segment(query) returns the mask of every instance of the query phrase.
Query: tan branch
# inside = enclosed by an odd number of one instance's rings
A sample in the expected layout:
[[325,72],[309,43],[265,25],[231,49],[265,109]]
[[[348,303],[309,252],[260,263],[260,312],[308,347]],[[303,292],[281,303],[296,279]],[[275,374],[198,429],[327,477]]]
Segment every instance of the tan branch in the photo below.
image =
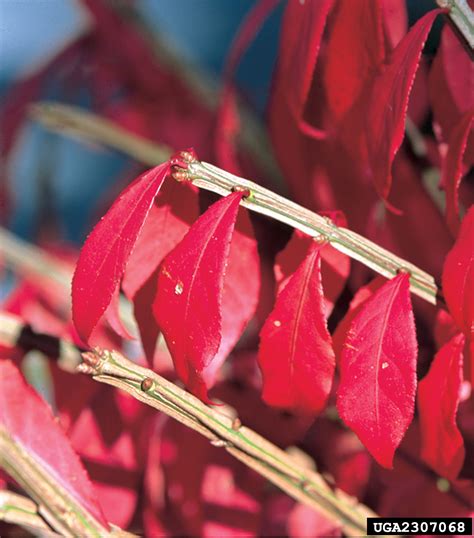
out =
[[156,144],[142,137],[130,133],[114,123],[77,107],[55,103],[42,102],[31,106],[29,110],[32,118],[51,130],[73,137],[107,146],[122,152],[150,167],[167,160],[172,153],[171,149],[165,146]]
[[[199,187],[225,196],[234,189],[241,187],[251,191],[251,195],[242,201],[242,205],[254,211],[283,222],[312,236],[325,238],[337,249],[390,279],[400,271],[409,271],[412,292],[433,304],[437,303],[440,293],[433,277],[413,264],[395,255],[356,233],[344,228],[337,227],[331,221],[249,180],[235,176],[208,163],[192,161],[186,171],[179,171],[176,177],[181,180],[186,178]],[[87,114],[87,128],[79,120],[81,115],[63,107],[48,105],[49,109],[37,108],[42,113],[36,117],[45,122],[52,112],[66,114],[70,120],[74,119],[76,131],[80,131],[84,137],[97,140],[99,130],[90,126],[100,124],[104,120]],[[144,142],[138,137],[126,132],[110,123],[106,128],[114,132],[114,136],[108,136],[106,143],[113,143],[115,147],[125,150],[128,146],[129,154],[134,155],[137,147]],[[130,148],[129,141],[134,140]]]
[[[110,531],[104,527],[86,510],[75,499],[48,470],[30,454],[24,448],[18,441],[11,436],[4,426],[0,426],[0,467],[19,484],[22,488],[35,502],[38,506],[38,512],[50,526],[62,536],[73,538],[77,536],[100,537],[117,536],[116,530]],[[124,537],[130,535],[121,531]]]
[[251,210],[282,222],[311,236],[327,240],[335,248],[384,276],[390,278],[396,276],[398,272],[403,271],[410,273],[410,281],[411,291],[432,304],[436,304],[439,293],[434,277],[424,271],[413,264],[397,256],[360,235],[348,229],[336,226],[329,218],[323,217],[255,183],[243,178],[238,177],[208,163],[192,160],[188,153],[184,151],[183,155],[190,160],[186,169],[179,169],[174,174],[177,181],[188,180],[197,186],[224,196],[237,189],[244,189],[250,194],[242,199],[241,204]]
[[108,384],[125,391],[144,403],[163,412],[208,438],[213,445],[222,448],[266,478],[295,499],[326,515],[330,520],[341,526],[348,535],[366,535],[366,517],[377,517],[371,510],[340,490],[332,490],[320,474],[302,465],[288,454],[242,424],[232,411],[226,411],[224,406],[217,410],[205,404],[195,397],[152,371],[137,365],[118,352],[95,349],[94,351],[82,354],[85,362],[78,367],[79,371],[93,376],[96,381]]
[[30,499],[18,494],[3,489],[0,493],[0,521],[19,526],[23,528],[35,536],[43,538],[59,538],[61,535],[53,531],[39,513],[38,505]]

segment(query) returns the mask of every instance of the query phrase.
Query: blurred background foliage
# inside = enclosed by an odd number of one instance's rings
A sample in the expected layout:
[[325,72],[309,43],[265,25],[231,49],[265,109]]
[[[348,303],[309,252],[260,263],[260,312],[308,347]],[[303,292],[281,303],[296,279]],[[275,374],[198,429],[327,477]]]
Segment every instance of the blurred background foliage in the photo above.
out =
[[[85,144],[49,131],[33,120],[17,124],[14,145],[8,164],[2,158],[2,179],[8,178],[8,212],[3,198],[2,222],[17,235],[37,242],[41,233],[54,233],[52,238],[81,243],[97,216],[97,211],[111,200],[107,193],[114,194],[137,173],[136,165],[118,152]],[[177,141],[181,148],[189,139],[194,147],[200,143],[194,138],[206,130],[195,129],[196,122],[207,123],[194,111],[186,108],[186,96],[174,94],[172,84],[159,95],[143,95],[143,88],[135,88],[126,64],[117,74],[117,64],[108,70],[107,62],[120,62],[121,35],[115,35],[117,50],[113,51],[99,43],[86,43],[82,50],[61,61],[45,75],[31,95],[33,101],[54,100],[94,110],[156,141],[170,143]],[[85,36],[94,25],[107,24],[90,6],[94,3],[78,0],[0,0],[0,93],[4,108],[12,98],[17,109],[22,105],[22,81],[36,73],[80,36]],[[109,3],[123,17],[134,16],[153,39],[158,38],[204,77],[206,84],[216,87],[225,67],[226,55],[241,22],[254,4],[254,0],[115,0]],[[264,116],[278,44],[279,28],[285,1],[266,22],[240,63],[236,76],[236,84],[250,108],[260,117]],[[174,130],[181,129],[182,135],[170,134],[169,117],[162,128],[160,109],[169,108],[172,97],[177,99],[181,114],[176,115]],[[410,20],[415,20],[425,11],[433,7],[432,0],[408,1]],[[12,137],[8,123],[12,115],[10,111],[8,121],[3,121],[1,134],[3,145],[8,146]],[[105,53],[99,56],[93,47],[104,47]],[[431,32],[431,42],[437,42],[437,32]],[[161,73],[161,83],[166,87],[166,74]]]
[[[128,159],[111,150],[91,146],[51,132],[35,122],[28,121],[15,141],[14,154],[1,176],[8,175],[9,209],[2,220],[14,233],[31,240],[38,240],[39,230],[54,228],[64,239],[77,243],[82,242],[100,202],[114,183],[124,181],[133,166]],[[18,91],[18,84],[43,66],[95,23],[80,0],[0,0],[0,89],[3,103]],[[152,34],[160,38],[181,57],[194,66],[213,84],[221,75],[229,47],[241,21],[253,4],[252,0],[179,0],[140,0],[133,2],[133,9]],[[266,23],[240,65],[237,76],[239,87],[253,109],[263,115],[278,43],[278,28],[283,9],[282,5]],[[77,58],[66,60],[41,81],[35,100],[53,100],[88,108],[96,108],[93,84],[100,75],[101,65],[94,65],[97,59],[85,53],[76,65]],[[120,87],[120,80],[111,80],[104,83],[113,86],[114,95],[103,95],[98,112],[104,114],[104,108],[120,104],[121,112],[132,114],[137,108],[138,93]],[[150,118],[155,124],[151,137],[160,142],[160,116]],[[120,10],[126,2],[112,2]],[[2,126],[2,138],[10,136]],[[119,95],[122,91],[130,94],[131,98]],[[180,124],[179,129],[186,130],[186,124]],[[121,36],[116,36],[119,47]],[[123,79],[127,77],[125,65]]]

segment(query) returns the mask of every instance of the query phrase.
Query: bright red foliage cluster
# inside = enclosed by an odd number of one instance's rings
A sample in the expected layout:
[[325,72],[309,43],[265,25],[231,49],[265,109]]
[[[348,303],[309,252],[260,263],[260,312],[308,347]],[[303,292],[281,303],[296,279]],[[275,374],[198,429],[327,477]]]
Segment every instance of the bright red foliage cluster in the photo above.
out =
[[[421,54],[432,25],[444,12],[434,8],[408,29],[405,1],[397,0],[290,0],[285,10],[268,115],[270,135],[277,160],[296,200],[329,216],[338,225],[355,230],[433,274],[441,284],[443,298],[436,307],[411,299],[409,276],[403,269],[392,280],[376,277],[325,242],[295,231],[284,245],[285,231],[250,215],[240,204],[247,193],[237,190],[210,204],[189,182],[176,182],[171,173],[196,156],[188,152],[142,174],[123,191],[88,236],[77,261],[72,287],[72,323],[48,289],[28,277],[2,308],[20,317],[36,330],[118,350],[129,336],[119,314],[120,291],[132,302],[141,342],[140,352],[151,368],[181,380],[189,391],[211,405],[216,397],[236,406],[243,421],[282,446],[299,443],[335,479],[336,485],[368,502],[384,516],[472,515],[474,403],[470,391],[474,382],[474,235],[473,182],[468,170],[474,163],[472,64],[459,38],[446,23],[434,59]],[[263,480],[179,425],[157,416],[131,399],[51,366],[56,406],[68,439],[10,361],[0,361],[0,425],[60,477],[62,482],[99,521],[128,526],[134,515],[148,535],[232,536],[237,528],[244,535],[341,536],[340,529],[279,494],[265,492]],[[108,77],[129,90],[125,100],[106,108],[110,116],[127,128],[176,147],[187,147],[189,136],[176,127],[187,123],[175,108],[194,109],[193,145],[231,172],[254,173],[256,166],[237,144],[240,127],[233,75],[242,56],[277,1],[262,0],[251,10],[230,53],[213,137],[204,136],[213,119],[151,55],[139,34],[102,1],[83,1],[97,21],[94,30],[61,54],[48,68],[53,70],[80,47],[120,61],[93,79],[93,90],[102,96]],[[446,206],[441,210],[421,177],[428,168],[438,168]],[[23,108],[47,69],[24,83],[23,92],[10,106]],[[20,415],[58,440],[51,450],[17,419]],[[7,106],[3,112],[9,120],[3,150],[10,151],[19,119]],[[81,455],[100,494],[103,514],[73,450]],[[156,94],[177,100],[173,112],[163,112],[150,96]],[[24,349],[0,347],[0,356],[20,362]],[[437,489],[437,475],[452,480],[449,494]],[[176,370],[169,370],[168,357],[157,337],[163,335]],[[166,126],[161,131],[146,120],[150,112]],[[117,31],[124,35],[122,49],[111,48]],[[422,157],[414,150],[413,131],[423,146]],[[111,470],[120,469],[119,484],[111,481]],[[330,419],[336,409],[345,426]],[[372,471],[369,453],[381,467]],[[193,458],[186,452],[192,442]]]

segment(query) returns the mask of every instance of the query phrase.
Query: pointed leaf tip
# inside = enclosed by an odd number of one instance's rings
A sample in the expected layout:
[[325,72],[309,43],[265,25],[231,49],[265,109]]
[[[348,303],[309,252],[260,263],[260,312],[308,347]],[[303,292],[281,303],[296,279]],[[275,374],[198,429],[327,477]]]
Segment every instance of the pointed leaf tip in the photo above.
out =
[[340,416],[357,435],[372,455],[382,466],[391,468],[395,452],[413,418],[416,386],[416,373],[417,345],[414,318],[410,301],[409,278],[408,274],[400,274],[382,286],[362,304],[361,308],[350,324],[341,355],[340,366],[340,383],[337,395],[337,406]]
[[367,166],[378,193],[386,201],[390,192],[392,180],[392,164],[403,140],[408,101],[419,64],[421,53],[429,32],[435,19],[444,10],[436,9],[429,12],[416,22],[405,37],[401,40],[393,51],[385,65],[380,65],[380,71],[375,74],[370,90],[366,92],[366,97],[362,100],[361,105],[364,109],[361,115],[361,135],[366,137],[365,143],[368,159]]
[[446,194],[446,208],[445,215],[446,221],[452,233],[456,236],[459,230],[459,208],[458,193],[463,173],[463,157],[465,153],[469,136],[472,131],[471,126],[474,119],[474,107],[462,116],[459,122],[452,130],[449,141],[448,150],[443,163],[442,170],[442,178],[440,184],[444,186]]
[[474,336],[474,243],[473,239],[474,235],[474,205],[468,211],[461,224],[459,235],[453,247],[448,254],[445,260],[442,278],[443,293],[452,316],[459,328],[468,336]]
[[129,257],[152,205],[153,201],[169,171],[169,164],[165,163],[146,172],[140,176],[120,194],[111,207],[94,228],[88,237],[81,251],[72,282],[72,315],[77,332],[84,341],[88,342],[92,332],[110,304],[122,277]]

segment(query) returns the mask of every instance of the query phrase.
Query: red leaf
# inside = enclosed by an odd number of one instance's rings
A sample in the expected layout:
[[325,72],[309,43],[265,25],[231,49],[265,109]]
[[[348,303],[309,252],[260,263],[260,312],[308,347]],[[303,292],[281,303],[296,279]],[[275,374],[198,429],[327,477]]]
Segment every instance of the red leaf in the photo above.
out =
[[42,87],[51,75],[60,72],[62,66],[66,65],[70,66],[83,51],[85,45],[87,45],[91,37],[90,33],[83,33],[58,52],[49,62],[45,64],[28,76],[15,83],[2,98],[2,107],[0,111],[0,123],[2,126],[2,136],[0,139],[0,155],[5,158],[9,155],[15,143],[19,131],[24,121],[28,105],[34,100],[38,100]]
[[371,470],[374,465],[373,459],[357,437],[354,432],[348,429],[341,423],[321,416],[305,437],[305,450],[317,461],[319,466],[331,475],[334,480],[334,486],[359,499],[364,498],[368,489]]
[[[151,433],[148,440],[147,446],[146,467],[142,487],[142,499],[143,507],[142,512],[144,536],[168,537],[171,533],[166,532],[161,517],[164,507],[166,501],[164,489],[164,471],[163,466],[160,461],[160,453],[162,440],[158,435],[169,418],[164,415],[156,414]],[[173,445],[169,444],[168,454],[168,458],[173,459],[176,455]],[[163,461],[167,459],[164,454]],[[165,453],[166,449],[162,450]]]
[[109,305],[119,285],[129,257],[155,197],[168,173],[169,165],[165,163],[144,173],[123,191],[106,214],[99,222],[88,237],[81,251],[74,275],[72,286],[72,310],[74,323],[80,337],[87,342],[93,330]]
[[308,538],[309,535],[313,538],[319,538],[342,537],[341,524],[327,517],[322,512],[317,511],[301,503],[297,503],[294,507],[288,517],[288,536],[292,538]]
[[467,145],[468,137],[471,131],[471,127],[474,117],[474,108],[465,113],[459,122],[451,132],[448,150],[443,163],[441,183],[445,189],[446,195],[446,220],[451,231],[456,236],[459,229],[459,213],[458,192],[463,173],[463,156]]
[[69,433],[72,445],[83,461],[101,501],[101,505],[108,521],[123,528],[127,528],[135,511],[145,458],[140,436],[148,437],[149,430],[147,420],[151,413],[150,409],[131,398],[128,394],[117,391],[112,391],[103,385],[89,404],[84,406],[80,415],[75,422]]
[[171,536],[197,536],[205,538],[232,538],[236,537],[249,538],[258,535],[258,529],[263,480],[252,471],[224,451],[212,447],[208,441],[195,432],[174,421],[168,421],[163,428],[161,444],[161,458],[153,464],[162,469],[166,494],[166,506],[164,512],[172,529]]
[[341,379],[337,396],[337,407],[342,419],[352,428],[379,464],[391,468],[395,451],[402,439],[413,417],[416,385],[416,370],[417,348],[414,319],[410,300],[409,279],[408,274],[401,274],[386,283],[367,300],[351,323],[342,354],[340,368]]
[[163,259],[182,239],[187,232],[190,226],[199,217],[199,203],[198,190],[188,182],[166,181],[154,202],[141,230],[126,267],[122,284],[124,292],[129,299],[133,300],[138,291],[155,270]]
[[378,276],[368,284],[359,288],[359,289],[354,296],[344,317],[339,323],[332,337],[334,350],[337,362],[339,363],[345,340],[351,324],[353,320],[358,314],[362,308],[363,304],[380,288],[386,283],[386,277]]
[[[470,517],[474,516],[472,501],[474,493],[474,485],[472,480],[451,481],[448,491],[440,490],[437,475],[428,470],[416,456],[419,449],[419,439],[414,439],[417,443],[411,448],[404,442],[404,454],[397,455],[395,459],[394,471],[388,471],[384,469],[373,469],[379,475],[375,477],[379,484],[384,484],[385,488],[379,492],[377,512],[385,517],[435,517]],[[414,433],[415,428],[410,428],[410,433]]]
[[52,476],[72,496],[102,525],[108,530],[108,527],[92,485],[77,455],[73,450],[69,441],[63,431],[57,423],[49,408],[44,402],[25,381],[17,368],[9,361],[0,361],[0,428],[5,429],[8,434]]
[[306,123],[303,119],[305,105],[307,101],[318,56],[324,29],[329,11],[334,0],[326,0],[301,2],[294,0],[288,3],[284,16],[282,33],[280,41],[278,73],[277,77],[278,83],[276,91],[285,94],[294,117],[300,128],[308,134],[317,138],[325,138],[325,132]]
[[382,0],[381,5],[383,17],[383,21],[388,43],[390,50],[397,46],[401,39],[406,35],[408,27],[408,15],[407,11],[406,0]]
[[332,16],[333,26],[328,38],[324,77],[327,101],[333,116],[336,120],[343,116],[357,100],[367,80],[373,77],[376,69],[383,60],[385,51],[383,37],[381,11],[378,1],[368,0],[362,0],[350,1],[340,1]]
[[251,222],[246,208],[240,208],[230,248],[228,263],[226,271],[221,303],[222,323],[222,336],[218,352],[210,364],[203,370],[202,374],[207,387],[214,385],[217,373],[226,358],[239,339],[246,326],[255,313],[258,304],[260,285],[260,273],[258,249]]
[[[115,8],[106,1],[102,0],[81,0],[82,5],[90,12],[94,22],[94,27],[101,45],[109,57],[114,59],[118,57],[123,79],[139,88],[141,92],[153,94],[162,90],[161,85],[162,81],[157,65],[156,58],[143,33],[139,31],[137,26],[130,21],[130,17],[124,17],[120,15],[119,10]],[[117,39],[120,35],[121,46],[117,48]]]
[[151,300],[156,294],[156,290],[158,274],[156,270],[163,259],[182,239],[191,225],[199,216],[199,198],[197,188],[186,182],[174,182],[165,182],[159,193],[149,213],[127,264],[122,282],[122,286],[127,297],[134,301],[134,315],[137,322],[143,348],[149,364],[152,365],[159,329],[153,316]]
[[125,326],[120,316],[120,291],[118,286],[113,295],[110,303],[105,313],[105,318],[111,329],[119,336],[127,340],[133,340],[134,337],[128,330]]
[[456,415],[460,397],[460,391],[462,380],[464,335],[458,334],[442,347],[435,357],[428,373],[419,383],[417,404],[419,413],[421,440],[421,457],[427,463],[438,473],[450,479],[455,479],[459,473],[463,463],[465,455],[464,442],[456,423]]
[[133,312],[137,324],[144,353],[149,365],[154,368],[154,358],[157,341],[160,331],[153,314],[152,301],[156,294],[159,269],[157,269],[136,293],[133,302]]
[[263,326],[258,360],[263,374],[263,398],[268,404],[306,413],[318,413],[324,408],[330,391],[334,374],[335,360],[324,314],[324,300],[321,282],[319,245],[315,244],[310,250],[308,255],[295,273],[291,276],[286,285],[277,298],[274,309]]
[[[396,215],[391,212],[387,211],[383,223],[379,223],[380,233],[370,238],[400,256],[423,268],[430,273],[437,275],[441,273],[443,259],[452,244],[452,237],[447,228],[443,217],[420,180],[419,169],[401,152],[397,157],[393,166],[394,185],[391,194],[391,202],[403,212],[403,216]],[[429,241],[431,237],[436,237],[436,241]],[[427,240],[430,245],[427,249]]]
[[[443,29],[440,47],[440,53],[447,83],[458,110],[462,112],[470,108],[474,105],[474,97],[472,91],[472,87],[474,71],[472,61],[460,38],[449,24],[445,24]],[[468,0],[471,4],[473,0]]]
[[459,330],[454,321],[451,315],[444,309],[441,308],[437,311],[433,333],[434,338],[437,348],[441,348],[453,337],[457,334]]
[[363,116],[364,127],[370,174],[380,195],[386,200],[390,191],[391,183],[391,168],[393,160],[403,140],[405,119],[409,96],[418,67],[422,49],[435,18],[442,10],[437,9],[428,13],[415,24],[394,50],[388,62],[384,67],[380,74],[375,77],[371,91],[367,93],[365,105],[366,112]]
[[[463,114],[474,107],[474,94],[473,90],[474,72],[474,63],[463,45],[462,40],[458,37],[449,24],[445,24],[442,32],[440,44],[430,72],[430,96],[435,124],[435,133],[442,141],[447,142],[451,135],[452,130],[459,122]],[[474,136],[470,135],[468,143],[468,150],[465,157],[470,156],[470,164],[474,163]]]
[[239,112],[236,100],[236,92],[234,87],[229,83],[222,91],[216,122],[216,131],[214,137],[214,143],[217,162],[221,167],[230,172],[235,174],[239,174],[241,170],[235,145],[240,128]]
[[441,136],[442,140],[448,141],[452,128],[459,122],[462,115],[474,106],[474,64],[468,53],[464,48],[461,40],[452,29],[449,24],[445,24],[441,36],[441,42],[432,65],[430,76],[430,94],[435,122],[441,127],[441,134],[438,129],[434,131]]
[[210,364],[218,351],[221,342],[222,326],[221,301],[226,263],[229,255],[231,241],[242,193],[235,192],[213,204],[193,225],[185,237],[165,259],[162,264],[158,280],[157,293],[153,306],[154,315],[168,345],[178,374],[189,389],[203,399],[207,399],[207,389],[202,374],[204,368]]
[[456,242],[448,254],[444,264],[442,279],[443,291],[450,312],[460,329],[464,331],[467,336],[473,335],[474,331],[474,246],[473,242],[474,232],[474,206],[469,209],[461,224],[461,228]]
[[[350,270],[350,260],[348,256],[337,250],[328,243],[320,246],[321,260],[321,268],[322,280],[324,287],[324,311],[327,319],[332,312],[335,303],[346,283]],[[283,288],[289,278],[297,269],[307,255],[309,250],[314,243],[314,239],[296,229],[290,240],[285,247],[278,255],[276,259],[274,271],[279,290]],[[346,223],[345,218],[340,214],[336,214],[333,220],[338,225],[343,227]]]

